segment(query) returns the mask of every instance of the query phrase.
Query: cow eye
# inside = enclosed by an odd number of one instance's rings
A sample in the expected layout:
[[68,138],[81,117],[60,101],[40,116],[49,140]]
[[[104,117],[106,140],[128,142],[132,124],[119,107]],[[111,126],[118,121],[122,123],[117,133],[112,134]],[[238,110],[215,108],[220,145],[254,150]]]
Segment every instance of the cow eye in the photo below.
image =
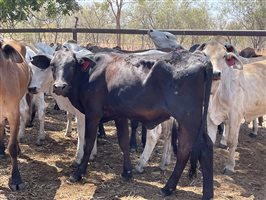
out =
[[169,37],[170,36],[166,35],[166,38],[169,39]]

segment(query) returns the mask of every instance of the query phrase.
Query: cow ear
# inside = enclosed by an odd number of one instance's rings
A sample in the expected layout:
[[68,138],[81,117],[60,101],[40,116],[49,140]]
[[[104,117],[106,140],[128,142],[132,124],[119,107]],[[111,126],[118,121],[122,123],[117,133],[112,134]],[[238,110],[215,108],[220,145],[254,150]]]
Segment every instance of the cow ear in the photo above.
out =
[[45,55],[35,55],[37,56],[33,56],[31,60],[31,63],[38,68],[42,69],[46,69],[50,66],[51,58]]
[[81,70],[85,72],[86,72],[90,71],[88,70],[92,68],[96,65],[96,62],[91,59],[87,57],[83,57],[81,58],[77,61],[81,64],[82,68]]
[[235,69],[242,70],[243,68],[243,64],[235,54],[231,53],[227,53],[224,58],[225,58],[226,63],[229,67],[233,67]]
[[205,49],[206,43],[202,43],[204,44],[199,45],[196,50],[201,51],[203,51]]
[[4,53],[5,58],[10,59],[14,62],[17,63],[22,63],[24,60],[21,54],[14,48],[10,45],[8,44],[4,44],[2,47],[3,55]]

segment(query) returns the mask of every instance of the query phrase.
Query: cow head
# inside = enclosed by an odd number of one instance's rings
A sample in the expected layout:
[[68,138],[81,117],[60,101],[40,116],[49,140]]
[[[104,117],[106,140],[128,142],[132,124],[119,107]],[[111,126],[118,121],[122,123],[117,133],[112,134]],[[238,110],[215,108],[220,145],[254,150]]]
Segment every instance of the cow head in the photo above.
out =
[[50,92],[49,90],[52,85],[53,79],[52,74],[52,70],[50,66],[50,64],[52,56],[46,55],[36,55],[31,58],[31,62],[29,65],[31,69],[32,73],[32,76],[31,81],[28,88],[29,92],[33,93],[44,92],[48,93]]
[[179,44],[177,43],[175,35],[172,34],[168,32],[164,32],[157,30],[149,30],[148,33],[149,37],[151,38],[157,49],[164,49],[168,48],[175,49],[183,49],[183,47]]
[[243,69],[243,65],[238,56],[235,49],[232,45],[227,45],[229,44],[224,45],[218,42],[214,41],[210,41],[210,42],[202,44],[196,49],[202,51],[203,51],[205,55],[207,55],[211,61],[213,66],[214,71],[221,71],[224,69],[232,68],[235,69],[239,69],[239,70]]
[[64,46],[62,46],[57,48],[53,58],[51,61],[51,65],[53,70],[53,75],[54,79],[53,90],[57,95],[67,96],[67,95],[70,91],[72,87],[73,83],[74,80],[79,73],[88,74],[88,72],[91,68],[95,66],[95,62],[90,59],[91,53],[90,51],[84,49],[77,52],[75,52],[68,48]]
[[[224,79],[221,77],[229,75],[233,77],[234,76],[235,76],[236,71],[235,69],[239,70],[243,69],[243,65],[236,54],[235,53],[234,54],[235,50],[232,45],[224,45],[216,41],[210,41],[207,43],[202,44],[196,49],[203,52],[207,56],[208,56],[213,66],[214,76],[216,80]],[[217,90],[219,85],[219,81],[214,81],[213,80],[211,93],[215,93]]]

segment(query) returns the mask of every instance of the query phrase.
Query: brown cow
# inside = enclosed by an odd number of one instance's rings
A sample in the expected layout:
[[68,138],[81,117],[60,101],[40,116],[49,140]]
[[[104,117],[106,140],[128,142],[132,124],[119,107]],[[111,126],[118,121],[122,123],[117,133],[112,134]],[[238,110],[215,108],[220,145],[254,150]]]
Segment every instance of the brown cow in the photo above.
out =
[[0,42],[0,107],[0,157],[4,157],[5,153],[4,138],[4,133],[5,121],[7,120],[9,124],[10,128],[10,137],[8,145],[8,148],[12,163],[11,174],[10,188],[13,190],[17,190],[22,189],[24,185],[21,179],[17,164],[17,156],[19,149],[17,138],[18,134],[19,126],[20,113],[19,112],[19,104],[27,89],[28,84],[30,75],[28,66],[25,61],[26,48],[21,44],[15,41],[5,39]]

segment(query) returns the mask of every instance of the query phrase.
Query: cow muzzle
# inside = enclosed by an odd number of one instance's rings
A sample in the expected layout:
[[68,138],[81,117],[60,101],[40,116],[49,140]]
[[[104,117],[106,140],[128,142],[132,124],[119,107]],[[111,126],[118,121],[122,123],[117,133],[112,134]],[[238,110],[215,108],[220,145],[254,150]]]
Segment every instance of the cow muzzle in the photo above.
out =
[[38,93],[37,88],[38,87],[29,87],[28,89],[29,93],[33,94],[37,94]]
[[54,83],[53,86],[53,92],[58,95],[60,95],[66,97],[69,92],[70,88],[70,86],[66,83]]
[[222,79],[221,78],[221,72],[217,71],[213,71],[213,76],[212,80],[214,81]]

